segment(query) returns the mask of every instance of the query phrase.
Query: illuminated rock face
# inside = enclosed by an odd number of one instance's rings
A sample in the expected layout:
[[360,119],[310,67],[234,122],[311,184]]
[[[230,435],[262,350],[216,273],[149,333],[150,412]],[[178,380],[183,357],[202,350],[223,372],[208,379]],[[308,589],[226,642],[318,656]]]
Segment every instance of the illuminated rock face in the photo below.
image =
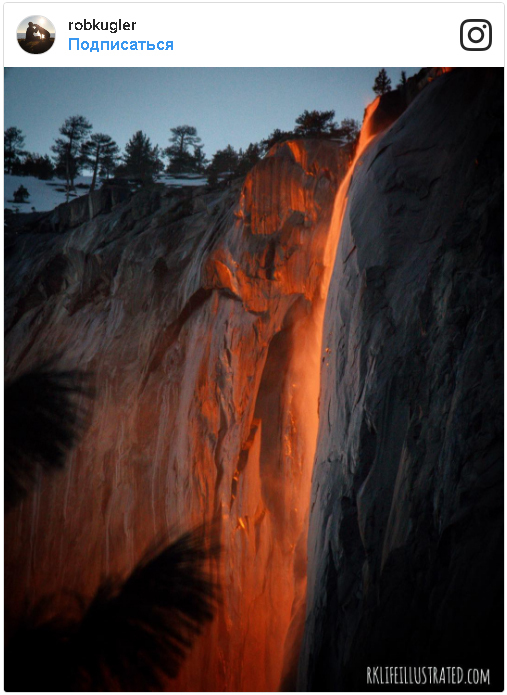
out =
[[[176,524],[181,529],[216,516],[222,518],[224,603],[218,617],[198,642],[178,681],[167,687],[195,690],[276,690],[293,668],[304,615],[307,516],[317,423],[318,370],[316,346],[315,307],[323,305],[320,291],[324,248],[337,187],[346,167],[345,157],[333,142],[300,141],[275,147],[239,187],[220,193],[170,193],[156,189],[141,193],[89,221],[78,224],[90,212],[82,206],[48,219],[35,228],[7,238],[6,355],[7,376],[21,371],[40,359],[62,352],[67,364],[93,371],[97,391],[90,426],[62,474],[42,479],[38,489],[6,519],[6,588],[8,625],[14,625],[23,600],[66,590],[92,595],[103,575],[130,570],[153,538]],[[95,207],[102,210],[115,203],[111,202],[97,200]]]
[[393,126],[373,143],[354,171],[327,303],[323,343],[326,353],[320,401],[320,425],[313,481],[309,535],[307,619],[299,673],[301,690],[362,690],[367,688],[367,666],[436,665],[491,668],[491,682],[501,689],[502,669],[502,294],[503,100],[501,71],[455,71],[430,83]]

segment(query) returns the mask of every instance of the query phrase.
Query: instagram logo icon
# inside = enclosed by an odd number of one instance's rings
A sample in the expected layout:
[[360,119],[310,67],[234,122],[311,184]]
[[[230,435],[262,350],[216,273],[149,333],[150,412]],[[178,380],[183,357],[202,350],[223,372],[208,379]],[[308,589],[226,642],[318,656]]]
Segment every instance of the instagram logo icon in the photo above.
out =
[[469,51],[484,51],[490,49],[492,42],[492,28],[491,24],[488,20],[480,19],[470,19],[462,21],[460,29],[460,42],[463,49]]

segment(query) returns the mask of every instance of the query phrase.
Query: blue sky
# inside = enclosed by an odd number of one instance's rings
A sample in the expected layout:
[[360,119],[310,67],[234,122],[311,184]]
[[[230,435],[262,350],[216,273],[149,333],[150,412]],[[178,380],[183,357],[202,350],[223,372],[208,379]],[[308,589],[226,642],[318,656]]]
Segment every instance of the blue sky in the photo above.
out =
[[[10,68],[5,73],[5,127],[16,126],[24,132],[26,150],[47,154],[66,116],[82,114],[93,124],[93,131],[110,134],[122,148],[135,131],[142,129],[154,143],[166,148],[171,127],[186,124],[196,126],[208,156],[229,144],[237,149],[264,138],[276,128],[291,130],[295,119],[305,109],[335,109],[337,121],[347,117],[362,119],[364,109],[374,96],[371,88],[379,67],[371,68]],[[410,76],[420,68],[387,68],[394,86],[402,69]]]

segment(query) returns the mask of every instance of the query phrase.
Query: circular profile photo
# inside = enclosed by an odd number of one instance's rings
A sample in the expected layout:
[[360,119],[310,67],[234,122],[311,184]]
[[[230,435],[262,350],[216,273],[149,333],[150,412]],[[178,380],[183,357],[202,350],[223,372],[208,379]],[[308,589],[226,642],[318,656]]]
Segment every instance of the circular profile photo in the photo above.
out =
[[26,18],[17,26],[17,39],[20,46],[23,50],[29,53],[34,54],[44,53],[50,49],[54,43],[55,39],[55,28],[51,21],[45,17],[38,15],[34,15]]

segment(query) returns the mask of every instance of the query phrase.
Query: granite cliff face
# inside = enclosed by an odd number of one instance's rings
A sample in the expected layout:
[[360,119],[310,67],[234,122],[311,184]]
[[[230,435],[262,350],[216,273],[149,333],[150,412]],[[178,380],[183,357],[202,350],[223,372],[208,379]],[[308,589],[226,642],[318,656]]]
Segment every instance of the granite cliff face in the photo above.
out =
[[434,665],[491,668],[491,686],[502,684],[502,636],[503,508],[502,491],[502,350],[503,100],[501,71],[455,71],[431,83],[386,132],[376,138],[354,169],[327,304],[323,341],[326,357],[322,372],[319,433],[313,479],[309,535],[307,619],[299,673],[300,690],[366,690],[367,666]]
[[104,189],[21,226],[15,219],[6,236],[6,375],[16,375],[42,359],[62,353],[65,364],[92,371],[96,390],[89,428],[61,474],[41,479],[35,491],[5,519],[6,629],[15,625],[24,601],[67,590],[92,595],[103,575],[130,570],[154,537],[176,525],[183,529],[207,519],[221,519],[223,607],[198,642],[177,681],[166,684],[174,690],[271,690],[293,688],[303,627],[298,687],[303,690],[365,689],[366,665],[495,665],[500,639],[502,549],[501,418],[502,76],[496,71],[456,71],[446,75],[426,70],[401,93],[387,95],[369,109],[361,139],[363,150],[351,171],[346,155],[332,141],[296,141],[276,146],[243,182],[220,192],[170,191],[159,185],[130,196],[116,188]]
[[[277,146],[250,174],[243,185],[222,192],[146,190],[125,201],[118,191],[105,189],[75,202],[6,235],[6,376],[12,376],[42,359],[62,352],[66,363],[92,371],[97,392],[88,431],[61,475],[42,479],[36,491],[6,519],[6,585],[8,624],[14,624],[23,601],[66,590],[92,595],[103,575],[130,570],[154,537],[176,525],[182,529],[214,517],[222,520],[223,561],[220,570],[225,602],[211,628],[199,640],[178,681],[167,688],[197,690],[276,690],[286,671],[293,672],[304,616],[307,513],[317,424],[318,362],[314,311],[324,301],[320,294],[324,248],[337,188],[348,162],[337,144],[320,141],[300,141]],[[310,383],[306,369],[314,358]]]

